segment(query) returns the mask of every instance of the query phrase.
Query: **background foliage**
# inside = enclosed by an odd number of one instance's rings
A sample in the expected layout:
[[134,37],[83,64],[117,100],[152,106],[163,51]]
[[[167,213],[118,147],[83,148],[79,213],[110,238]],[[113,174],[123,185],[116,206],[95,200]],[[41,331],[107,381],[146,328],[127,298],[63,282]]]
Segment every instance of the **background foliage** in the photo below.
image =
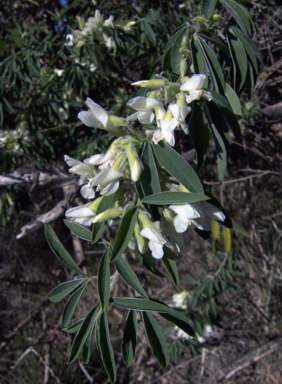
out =
[[[74,61],[75,49],[64,46],[62,38],[76,22],[75,16],[91,17],[97,7],[93,4],[84,7],[78,1],[64,8],[55,2],[47,2],[39,9],[38,5],[13,2],[13,6],[5,4],[2,20],[1,59],[1,102],[3,113],[1,144],[2,175],[20,169],[18,176],[22,176],[28,167],[32,174],[42,170],[62,176],[64,169],[58,169],[64,153],[83,158],[91,154],[105,150],[109,137],[77,123],[76,113],[81,110],[87,95],[109,108],[118,101],[115,113],[124,114],[127,99],[133,91],[129,84],[137,78],[150,78],[152,66],[159,73],[163,61],[156,62],[156,40],[158,52],[163,52],[169,37],[174,29],[183,22],[189,10],[189,19],[197,14],[197,4],[187,4],[180,13],[175,12],[175,4],[165,3],[159,11],[166,21],[165,26],[155,26],[153,9],[158,9],[159,4],[138,3],[135,9],[124,6],[124,21],[129,21],[137,12],[139,19],[136,29],[128,35],[131,48],[117,47],[117,53],[101,48],[109,68],[98,68],[93,74],[88,67]],[[228,212],[245,231],[240,233],[252,237],[242,237],[237,230],[233,244],[236,263],[231,259],[229,267],[219,261],[221,256],[216,250],[215,240],[200,247],[196,240],[192,240],[187,259],[179,260],[180,280],[179,290],[190,290],[190,308],[199,308],[199,313],[204,313],[212,282],[205,279],[206,273],[213,273],[224,283],[215,298],[214,317],[220,316],[221,322],[210,342],[221,356],[217,363],[229,366],[230,360],[223,359],[223,352],[231,348],[234,358],[241,353],[276,339],[280,332],[280,316],[277,302],[280,282],[281,250],[279,224],[280,203],[278,198],[280,189],[277,178],[280,141],[271,124],[260,118],[258,126],[254,98],[249,100],[240,81],[234,76],[234,85],[243,90],[243,118],[240,125],[243,130],[243,144],[231,144],[231,163],[224,186],[225,199],[229,202]],[[29,353],[9,371],[3,373],[4,380],[28,380],[30,374],[36,382],[50,379],[56,381],[59,377],[64,382],[73,381],[74,366],[66,366],[67,356],[63,354],[69,349],[70,339],[66,335],[61,350],[57,342],[60,326],[59,313],[54,313],[43,299],[48,291],[57,283],[72,279],[72,274],[57,264],[44,246],[38,244],[38,235],[21,240],[28,248],[25,252],[15,243],[9,241],[18,230],[8,229],[2,235],[4,245],[3,278],[17,292],[22,291],[23,301],[12,300],[8,288],[4,289],[3,302],[7,309],[4,315],[11,316],[11,308],[22,308],[21,315],[13,324],[8,335],[1,346],[5,352],[4,362],[8,368],[29,348],[33,348],[52,369],[56,379],[52,379],[52,373],[42,365],[37,369],[40,359],[35,353]],[[252,10],[255,17],[262,20],[255,38],[261,46],[264,67],[255,95],[265,106],[279,100],[279,89],[274,65],[282,49],[275,39],[275,33],[265,34],[270,25],[275,32],[277,13],[272,7],[266,22],[263,15],[266,9],[262,5],[254,4]],[[65,191],[61,186],[52,189],[52,196],[34,183],[24,189],[14,185],[2,191],[2,226],[10,217],[14,226],[19,225],[13,214],[23,208],[35,215],[48,211]],[[154,361],[150,362],[146,339],[140,335],[142,341],[138,356],[138,363],[131,373],[122,373],[132,380],[151,382],[158,379],[153,374]],[[165,290],[159,290],[160,282],[136,265],[134,269],[140,273],[145,283],[150,278],[150,286],[164,302],[169,302],[174,288],[167,285]],[[169,348],[174,364],[183,357],[191,357],[187,341],[171,336]],[[109,321],[120,344],[124,312],[114,312]],[[265,362],[265,369],[259,368],[247,371],[252,377],[271,371],[274,376],[279,372],[274,358]],[[82,250],[58,222],[55,227],[65,240],[65,247],[72,253],[72,240],[78,256]],[[210,183],[217,179],[217,172],[212,158],[202,170],[201,176]],[[120,2],[102,2],[99,6],[101,13],[112,14],[118,19]],[[90,255],[93,250],[84,245],[84,259],[78,259],[78,264],[87,271],[87,261],[94,265],[99,262]],[[91,291],[80,305],[81,316],[87,314],[97,292]],[[96,364],[95,351],[88,368],[94,378],[103,377],[101,367]],[[275,47],[274,55],[265,51],[261,41],[268,37]],[[212,377],[205,369],[205,357],[202,359],[201,378]],[[138,364],[147,362],[143,376],[138,373]],[[80,364],[81,380],[90,380]],[[242,330],[236,319],[239,314],[246,327]],[[244,351],[239,349],[240,336],[245,338]],[[41,315],[34,329],[30,326],[34,321],[35,315]],[[197,369],[189,364],[186,368],[196,375]],[[157,37],[155,41],[147,26],[148,22]],[[178,377],[173,366],[169,369],[169,375]],[[143,320],[148,327],[154,321],[149,317]],[[52,283],[44,269],[52,271]],[[267,97],[262,89],[274,90]],[[215,181],[211,188],[218,194],[217,185]],[[59,77],[55,69],[65,70]],[[7,321],[5,317],[2,326],[7,330]],[[26,23],[18,21],[19,13]],[[36,258],[31,261],[29,255],[34,253]],[[268,152],[265,142],[273,149]],[[232,350],[232,341],[238,346]],[[34,312],[33,304],[40,307]],[[98,246],[94,252],[102,253]],[[253,337],[257,331],[261,338]],[[212,357],[206,364],[212,364]],[[233,184],[232,179],[240,179]],[[245,277],[250,276],[248,284]],[[199,44],[201,37],[194,44]]]

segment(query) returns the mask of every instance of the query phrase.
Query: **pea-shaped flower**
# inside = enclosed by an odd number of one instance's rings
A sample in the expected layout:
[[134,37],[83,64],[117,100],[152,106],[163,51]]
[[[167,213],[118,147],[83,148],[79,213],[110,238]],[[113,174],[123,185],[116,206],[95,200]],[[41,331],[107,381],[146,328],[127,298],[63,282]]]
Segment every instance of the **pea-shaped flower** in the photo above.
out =
[[187,82],[183,84],[180,88],[181,91],[189,92],[190,93],[186,96],[186,100],[187,104],[188,104],[195,100],[199,100],[202,96],[203,97],[209,101],[213,100],[212,99],[212,95],[210,92],[202,90],[206,77],[206,75],[202,74],[194,74]]
[[151,124],[153,121],[155,116],[153,110],[155,107],[159,106],[163,106],[162,102],[153,98],[149,98],[141,96],[139,96],[132,99],[127,102],[127,105],[134,109],[139,111],[131,115],[126,118],[128,121],[133,121],[137,119],[138,119],[140,123],[145,124]]

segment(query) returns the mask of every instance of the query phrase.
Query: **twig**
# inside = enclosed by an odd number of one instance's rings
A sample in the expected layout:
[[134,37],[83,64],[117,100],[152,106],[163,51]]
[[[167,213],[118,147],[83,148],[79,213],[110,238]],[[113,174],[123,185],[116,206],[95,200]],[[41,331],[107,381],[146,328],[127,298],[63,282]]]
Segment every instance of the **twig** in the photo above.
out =
[[236,183],[241,181],[245,181],[246,180],[255,178],[264,176],[269,174],[278,175],[280,174],[277,172],[270,171],[266,171],[259,174],[253,175],[252,175],[236,179],[224,181],[222,183],[220,182],[211,182],[203,181],[204,184],[210,185],[214,185],[229,184]]
[[80,362],[82,361],[78,360],[78,364],[83,373],[86,377],[88,381],[92,384],[94,381],[94,380],[89,374],[82,363]]
[[267,343],[263,346],[257,348],[246,355],[240,359],[238,359],[234,365],[234,368],[221,378],[218,382],[221,382],[229,379],[241,370],[247,367],[253,363],[258,361],[264,357],[278,350],[282,345],[282,338],[279,338],[278,340]]

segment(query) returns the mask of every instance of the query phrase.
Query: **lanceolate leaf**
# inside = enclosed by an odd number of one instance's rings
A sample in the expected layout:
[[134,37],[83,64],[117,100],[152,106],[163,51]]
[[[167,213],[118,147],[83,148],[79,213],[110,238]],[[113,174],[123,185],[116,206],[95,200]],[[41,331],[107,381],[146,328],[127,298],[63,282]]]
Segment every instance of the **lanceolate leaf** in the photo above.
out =
[[143,265],[144,267],[157,276],[164,278],[165,277],[154,265],[154,260],[152,256],[148,253],[143,254],[138,253],[137,256],[139,260]]
[[175,310],[173,314],[164,313],[160,313],[158,314],[166,320],[172,323],[176,326],[181,329],[186,333],[191,336],[194,336],[195,333],[191,324],[186,316],[182,312]]
[[142,203],[147,203],[155,205],[162,205],[175,204],[177,201],[177,204],[182,204],[189,203],[206,200],[209,198],[205,195],[193,193],[181,192],[162,192],[147,197],[142,200]]
[[257,58],[254,51],[252,46],[251,45],[248,41],[248,38],[241,33],[236,27],[233,27],[229,30],[239,39],[242,44],[253,66],[255,70],[256,74],[258,74],[258,65]]
[[202,108],[199,103],[194,101],[192,104],[192,114],[191,119],[189,123],[189,133],[195,148],[195,157],[194,161],[196,165],[198,171],[203,163],[205,159],[208,150],[209,144],[209,131],[206,117]]
[[106,371],[108,375],[111,382],[111,383],[115,383],[116,379],[116,367],[114,357],[114,355],[111,343],[106,312],[103,312],[100,317],[99,330],[99,342],[101,357]]
[[97,313],[100,306],[100,304],[97,304],[89,313],[85,319],[84,320],[73,342],[68,363],[71,363],[76,360],[82,348],[87,337],[89,332],[93,329],[93,325],[95,321],[95,317]]
[[247,70],[247,65],[248,65],[246,53],[244,48],[241,42],[234,34],[227,30],[227,35],[233,66],[233,86],[237,93],[241,90],[246,78]]
[[221,3],[230,13],[237,22],[242,30],[250,36],[252,31],[251,28],[252,25],[250,21],[250,17],[244,6],[243,6],[237,2],[232,0],[219,0]]
[[233,111],[237,118],[238,119],[240,119],[242,117],[242,113],[241,104],[239,99],[236,93],[231,86],[227,83],[225,83],[226,88],[225,89],[225,94],[231,106]]
[[135,311],[130,310],[128,314],[124,330],[124,332],[122,344],[122,349],[123,359],[126,365],[126,366],[130,366],[133,362],[135,355],[135,350],[137,342],[138,331],[137,322],[136,311]]
[[[92,244],[97,242],[100,238],[106,228],[107,222],[98,222],[93,225],[92,234],[92,238],[91,240]],[[110,208],[113,200],[114,200],[115,194],[111,194],[113,195],[105,196],[103,197],[99,205],[96,213],[97,215],[103,212],[104,212]]]
[[87,336],[82,348],[82,359],[84,364],[88,364],[90,359],[91,353],[91,345],[93,333],[96,321],[95,321]]
[[66,266],[82,276],[86,276],[84,272],[77,266],[75,262],[71,256],[60,242],[61,241],[57,240],[51,231],[48,225],[46,223],[45,228],[45,234],[49,245],[52,250],[59,260],[66,265]]
[[65,331],[69,333],[76,333],[80,329],[82,324],[84,321],[84,319],[81,319],[72,325],[68,327],[63,329]]
[[164,247],[164,255],[162,259],[161,259],[167,271],[171,277],[175,285],[177,286],[178,284],[179,277],[178,272],[177,265],[172,252],[171,249],[170,249],[165,246]]
[[[141,161],[144,167],[139,179],[139,180],[135,183],[140,200],[147,196],[160,192],[161,192],[159,177],[152,150],[150,143],[147,140],[142,146],[140,150],[139,155]],[[155,207],[149,207],[148,208],[154,220],[159,220],[162,213],[161,208]]]
[[162,367],[166,367],[169,362],[169,354],[165,340],[163,335],[158,325],[153,317],[150,313],[143,312],[142,315],[146,334],[154,355],[157,359]]
[[174,150],[162,141],[157,144],[153,144],[153,148],[156,156],[159,162],[173,177],[187,188],[191,192],[195,193],[204,194],[204,191],[201,183],[196,173],[190,165]]
[[85,280],[83,279],[76,279],[78,280],[69,281],[61,284],[55,288],[47,295],[51,302],[52,302],[56,303],[60,301],[77,287]]
[[134,207],[125,214],[122,218],[116,237],[111,254],[111,258],[110,260],[111,262],[118,258],[125,250],[128,245],[131,238],[132,237],[137,217],[138,212],[137,207]]
[[68,326],[70,322],[76,307],[87,285],[87,283],[86,283],[74,292],[70,297],[65,305],[62,317],[62,323],[64,327],[67,327]]
[[212,15],[214,11],[216,6],[217,0],[203,0],[202,3],[203,13],[205,17],[205,18],[209,19]]
[[206,40],[210,42],[215,45],[223,51],[224,53],[229,55],[229,49],[226,43],[218,36],[210,32],[206,33],[202,32],[199,32],[196,34],[205,40]]
[[65,224],[74,234],[80,238],[85,239],[83,240],[91,241],[91,237],[92,235],[91,231],[90,231],[81,225],[70,221],[65,219],[66,220],[63,220]]
[[111,303],[119,307],[129,309],[140,311],[151,311],[168,313],[172,313],[173,309],[165,305],[148,300],[144,299],[124,298],[113,297],[110,300]]
[[206,75],[206,78],[203,87],[206,88],[208,87],[208,73],[205,56],[204,55],[200,46],[199,39],[198,37],[195,33],[192,37],[191,44],[191,49],[193,64],[195,71],[195,73],[204,74]]
[[132,270],[128,264],[123,258],[118,258],[120,259],[115,260],[114,264],[118,272],[124,281],[140,295],[146,299],[148,299],[148,297],[145,291],[139,282],[137,277],[133,270]]
[[103,312],[108,304],[110,295],[110,276],[109,255],[109,247],[103,255],[100,262],[98,270],[98,289],[99,297],[102,309]]
[[212,48],[207,45],[205,41],[201,38],[199,38],[199,41],[203,50],[207,63],[208,66],[215,86],[215,90],[223,94],[224,94],[225,90],[225,83],[222,69],[218,61],[215,53]]

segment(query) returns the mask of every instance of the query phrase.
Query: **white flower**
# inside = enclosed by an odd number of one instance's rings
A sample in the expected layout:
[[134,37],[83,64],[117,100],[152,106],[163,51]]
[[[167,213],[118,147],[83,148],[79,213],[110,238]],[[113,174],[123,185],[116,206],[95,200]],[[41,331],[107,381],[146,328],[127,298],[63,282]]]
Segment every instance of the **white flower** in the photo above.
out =
[[212,224],[211,224],[213,220],[224,222],[225,218],[225,216],[222,211],[217,208],[216,206],[205,201],[200,201],[202,202],[196,202],[192,204],[195,209],[201,214],[201,218],[197,219],[193,224],[198,224],[198,229],[209,231],[212,229]]
[[78,118],[87,126],[94,127],[106,130],[111,133],[118,136],[125,134],[117,127],[123,125],[124,120],[115,116],[110,115],[106,110],[89,98],[87,98],[86,102],[85,102],[89,109],[88,111],[83,111],[78,114]]
[[91,181],[91,186],[97,186],[96,191],[100,191],[101,196],[102,195],[110,195],[114,193],[118,190],[119,186],[119,180],[124,177],[124,174],[121,172],[108,167],[97,174]]
[[86,177],[89,180],[93,178],[96,174],[96,172],[94,168],[88,161],[88,159],[85,159],[84,162],[79,161],[67,155],[64,155],[64,159],[70,168],[71,167],[68,172],[80,175],[80,179],[79,184],[81,185]]
[[138,119],[140,123],[145,124],[150,124],[153,122],[154,118],[154,114],[153,109],[158,106],[162,107],[163,103],[162,102],[152,98],[147,98],[142,96],[138,96],[128,101],[127,104],[128,105],[134,109],[139,111],[131,115],[126,118],[128,121],[133,121],[137,119]]
[[140,235],[148,239],[149,243],[148,244],[154,258],[159,259],[163,257],[164,253],[163,249],[163,245],[165,245],[171,248],[173,247],[171,245],[168,241],[162,234],[160,228],[160,221],[157,221],[151,224],[151,228],[148,227],[144,228],[140,231]]
[[114,23],[113,25],[114,17],[115,16],[110,15],[110,17],[104,21],[103,26],[110,28],[114,28]]
[[193,220],[201,217],[200,213],[190,204],[185,204],[181,205],[170,205],[169,208],[174,211],[176,215],[174,218],[174,224],[176,232],[181,233],[185,232],[188,228],[189,225]]
[[202,74],[194,74],[187,82],[180,87],[180,90],[183,91],[189,92],[189,95],[186,96],[186,100],[187,104],[188,104],[195,100],[199,100],[202,97],[206,98],[208,101],[212,101],[212,96],[210,92],[202,90],[206,77],[206,75]]
[[88,207],[92,204],[90,201],[90,203],[76,207],[70,209],[66,211],[65,216],[68,218],[72,219],[74,222],[88,226],[90,226],[95,215],[95,213]]
[[72,34],[67,34],[66,37],[66,41],[64,45],[68,46],[72,46],[73,45],[73,41],[74,39]]
[[100,165],[105,163],[113,159],[114,155],[112,152],[108,151],[107,150],[106,154],[100,154],[94,155],[88,159],[89,164],[96,165]]
[[189,295],[188,291],[182,291],[181,293],[177,294],[175,294],[172,296],[173,306],[177,308],[187,309],[187,300]]
[[156,129],[154,132],[153,137],[153,141],[157,144],[158,141],[163,140],[169,144],[170,146],[174,146],[175,144],[174,130],[176,127],[178,123],[175,119],[172,119],[169,121],[162,119],[158,121],[159,123],[160,128]]
[[191,110],[191,108],[185,105],[184,104],[181,108],[179,105],[175,104],[172,104],[168,106],[174,117],[170,120],[175,120],[173,121],[177,122],[177,125],[180,125],[181,129],[187,134],[189,133],[188,126],[185,121],[186,117]]

